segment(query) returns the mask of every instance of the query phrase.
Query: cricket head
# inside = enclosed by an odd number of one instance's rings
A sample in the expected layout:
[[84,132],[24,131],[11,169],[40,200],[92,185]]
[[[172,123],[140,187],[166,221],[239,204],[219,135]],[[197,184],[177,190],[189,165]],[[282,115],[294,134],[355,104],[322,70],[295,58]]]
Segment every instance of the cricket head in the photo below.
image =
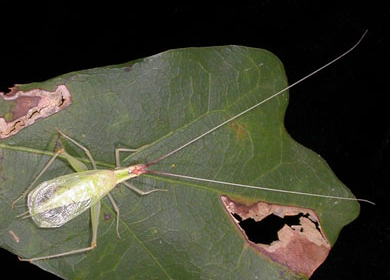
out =
[[126,167],[119,168],[115,170],[114,171],[115,176],[116,184],[118,184],[122,182],[139,176],[147,172],[146,167],[146,165],[142,164],[136,164],[138,165],[133,165]]
[[129,178],[132,178],[137,177],[147,172],[146,167],[148,167],[144,164],[138,164],[136,165],[132,165],[127,168],[128,170],[128,174],[132,176]]

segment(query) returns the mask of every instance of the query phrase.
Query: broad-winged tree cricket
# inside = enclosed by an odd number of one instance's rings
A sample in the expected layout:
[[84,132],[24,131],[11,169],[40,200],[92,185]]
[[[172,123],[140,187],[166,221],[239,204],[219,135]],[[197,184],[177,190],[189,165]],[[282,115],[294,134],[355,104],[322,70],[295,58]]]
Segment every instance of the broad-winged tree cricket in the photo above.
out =
[[[107,195],[117,214],[116,232],[119,238],[119,208],[110,192],[115,186],[121,183],[139,195],[146,195],[158,191],[167,191],[163,189],[155,189],[145,192],[125,182],[146,173],[150,173],[175,177],[187,180],[194,180],[239,187],[264,190],[274,192],[280,192],[289,195],[312,196],[338,200],[355,200],[373,203],[368,200],[301,192],[267,188],[231,182],[226,182],[149,170],[148,167],[165,159],[232,121],[272,99],[278,96],[290,88],[298,84],[337,61],[350,52],[360,43],[366,33],[365,32],[358,42],[351,48],[331,61],[309,74],[274,94],[224,121],[161,157],[145,164],[138,164],[125,167],[120,167],[120,152],[134,152],[138,150],[121,148],[115,149],[116,170],[99,170],[89,150],[69,135],[57,130],[60,135],[84,151],[94,169],[89,171],[82,162],[68,154],[64,149],[58,149],[22,195],[14,201],[13,205],[27,194],[27,204],[29,212],[25,217],[31,217],[38,226],[44,228],[54,228],[59,227],[76,217],[87,209],[91,209],[92,233],[92,238],[90,246],[57,254],[20,259],[24,261],[35,261],[60,257],[89,251],[97,246],[97,233],[100,211],[100,200]],[[31,190],[40,177],[50,166],[59,155],[66,159],[76,172],[43,182]]]

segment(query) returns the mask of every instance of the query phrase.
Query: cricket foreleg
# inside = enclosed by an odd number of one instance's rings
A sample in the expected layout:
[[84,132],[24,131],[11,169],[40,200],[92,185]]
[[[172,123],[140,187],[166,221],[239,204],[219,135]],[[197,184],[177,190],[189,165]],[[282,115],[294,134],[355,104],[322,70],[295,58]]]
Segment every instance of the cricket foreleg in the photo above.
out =
[[120,167],[120,152],[126,152],[131,153],[135,152],[140,149],[142,148],[142,147],[137,149],[121,148],[116,148],[115,151],[115,161],[116,167]]

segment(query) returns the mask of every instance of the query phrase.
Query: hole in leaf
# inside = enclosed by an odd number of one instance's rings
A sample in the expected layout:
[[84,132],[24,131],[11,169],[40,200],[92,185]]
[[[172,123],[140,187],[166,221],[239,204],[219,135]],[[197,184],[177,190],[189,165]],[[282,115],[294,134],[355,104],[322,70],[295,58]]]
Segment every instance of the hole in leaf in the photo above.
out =
[[[301,212],[297,215],[290,216],[286,216],[282,218],[273,214],[268,215],[268,216],[260,221],[256,221],[252,218],[248,218],[243,220],[238,214],[234,213],[233,216],[239,221],[239,225],[245,232],[249,240],[257,244],[264,244],[269,245],[275,241],[279,241],[278,235],[278,231],[282,229],[287,224],[290,228],[293,224],[299,226],[300,224],[299,218],[304,216]],[[303,227],[299,230],[303,233]]]
[[0,91],[0,104],[3,110],[0,114],[0,139],[4,139],[13,135],[32,124],[39,119],[46,118],[62,110],[72,104],[71,95],[68,89],[65,85],[58,85],[54,91],[48,91],[38,88],[27,91],[18,90],[18,87],[11,88],[10,92],[6,94]]
[[275,241],[279,241],[278,232],[286,225],[295,230],[297,230],[301,233],[303,233],[304,229],[301,224],[300,219],[302,217],[309,219],[315,226],[317,230],[321,233],[318,222],[312,220],[307,212],[306,214],[300,213],[296,215],[288,215],[281,217],[271,214],[259,221],[252,218],[243,219],[236,213],[232,213],[233,217],[237,220],[239,225],[244,231],[249,240],[254,243],[259,244],[271,245],[271,243]]
[[233,200],[226,196],[221,196],[221,200],[227,212],[247,243],[257,251],[263,255],[268,256],[271,260],[287,267],[292,271],[309,277],[320,264],[324,261],[330,250],[330,245],[322,231],[318,216],[313,210],[307,208],[292,206],[274,204],[270,204],[260,201],[250,204],[242,203]]

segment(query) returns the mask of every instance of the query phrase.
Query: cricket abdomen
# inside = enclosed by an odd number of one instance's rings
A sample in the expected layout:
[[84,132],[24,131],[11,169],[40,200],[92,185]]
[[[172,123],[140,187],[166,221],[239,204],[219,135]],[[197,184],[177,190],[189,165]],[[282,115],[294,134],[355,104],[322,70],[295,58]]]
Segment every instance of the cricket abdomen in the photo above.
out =
[[38,226],[47,228],[60,227],[65,223],[79,215],[106,195],[111,190],[115,187],[116,183],[114,172],[110,170],[90,170],[84,172],[74,173],[62,176],[56,178],[42,183],[29,193],[27,203],[31,217]]

